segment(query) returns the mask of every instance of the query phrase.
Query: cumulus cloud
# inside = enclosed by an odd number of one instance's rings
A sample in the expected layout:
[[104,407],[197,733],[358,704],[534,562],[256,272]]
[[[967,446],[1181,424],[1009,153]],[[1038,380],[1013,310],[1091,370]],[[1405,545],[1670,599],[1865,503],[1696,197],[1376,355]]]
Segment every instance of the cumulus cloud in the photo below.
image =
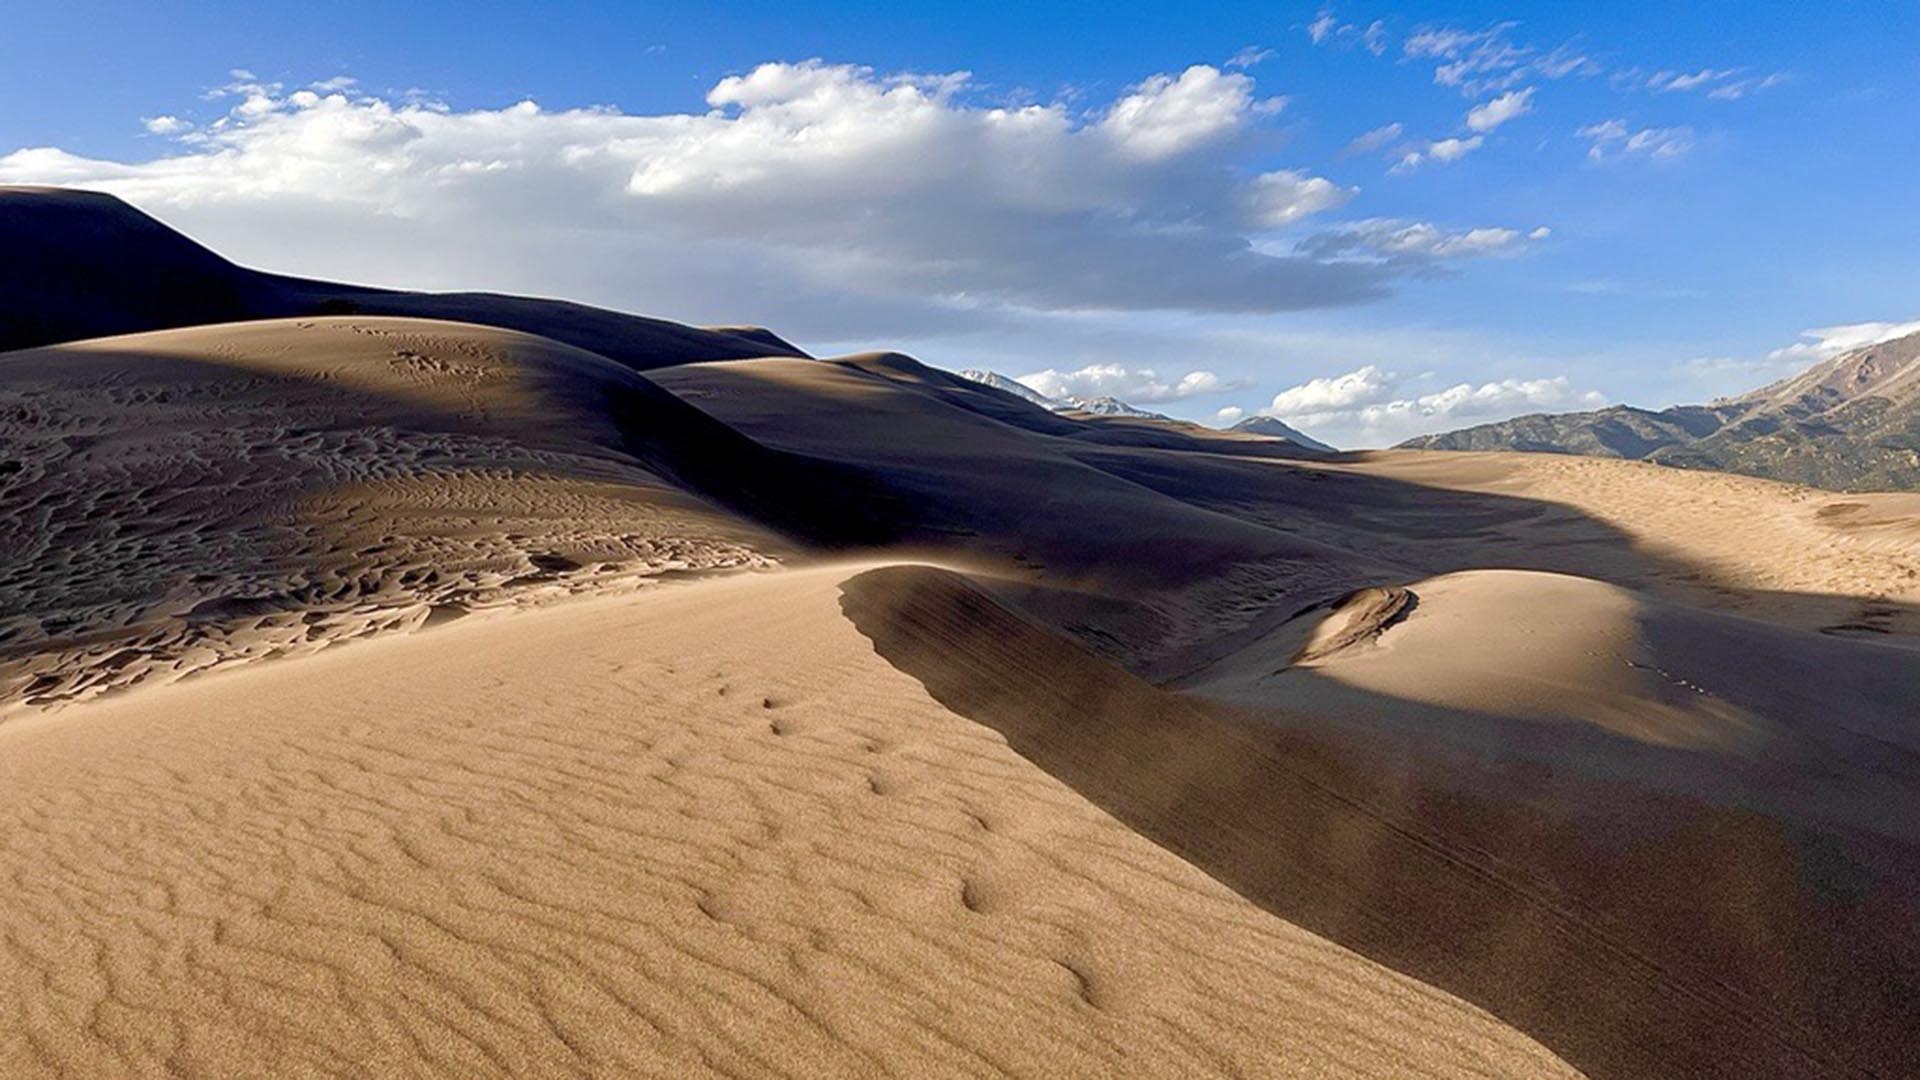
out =
[[[211,94],[227,115],[182,133],[172,155],[131,164],[83,157],[55,148],[28,148],[0,157],[0,181],[61,183],[113,191],[255,265],[422,287],[518,288],[692,316],[715,312],[715,298],[751,297],[753,310],[813,333],[874,332],[874,307],[952,312],[990,309],[1272,312],[1360,302],[1386,295],[1392,271],[1256,246],[1254,236],[1346,204],[1355,190],[1297,170],[1248,168],[1271,144],[1261,130],[1281,99],[1257,94],[1251,77],[1202,65],[1144,79],[1101,108],[975,102],[968,74],[883,74],[864,67],[811,62],[766,64],[714,84],[702,112],[628,116],[612,108],[544,109],[532,101],[467,111],[415,96],[378,97],[334,79],[291,91],[241,70]],[[843,325],[821,326],[858,301],[863,310]]]
[[1290,170],[1281,170],[1263,174],[1253,179],[1247,189],[1250,219],[1256,226],[1270,228],[1286,226],[1313,214],[1342,207],[1359,193],[1357,188],[1338,186],[1325,179]]
[[1404,132],[1404,125],[1398,122],[1391,122],[1366,132],[1352,140],[1341,152],[1342,157],[1374,153],[1381,150],[1401,137]]
[[1406,384],[1430,380],[1430,375],[1408,380],[1376,365],[1367,365],[1339,375],[1316,378],[1279,392],[1261,413],[1318,430],[1342,433],[1352,444],[1369,445],[1397,442],[1415,435],[1532,412],[1597,408],[1606,404],[1606,398],[1595,390],[1578,391],[1566,376],[1532,379],[1511,378],[1480,383],[1460,383],[1422,394],[1411,392]]
[[1340,375],[1316,378],[1278,393],[1264,412],[1275,417],[1298,417],[1315,416],[1349,409],[1386,400],[1391,394],[1392,376],[1372,364]]
[[1165,381],[1151,368],[1132,369],[1118,364],[1090,365],[1074,371],[1045,370],[1018,376],[1016,381],[1049,398],[1085,398],[1111,396],[1132,404],[1169,402],[1243,387],[1245,382],[1225,380],[1212,372],[1203,370],[1190,371],[1176,380]]
[[1504,93],[1470,110],[1466,118],[1466,124],[1471,130],[1482,133],[1491,132],[1508,121],[1532,111],[1532,99],[1536,88],[1528,87],[1521,90]]
[[1218,409],[1215,414],[1216,422],[1222,426],[1230,426],[1238,422],[1246,416],[1245,409],[1239,406],[1230,405]]
[[177,135],[190,129],[193,125],[189,122],[175,116],[162,114],[158,116],[143,119],[142,124],[144,129],[151,134],[165,136]]
[[1153,75],[1114,104],[1098,126],[1129,155],[1155,161],[1183,154],[1240,130],[1249,115],[1277,112],[1283,106],[1283,98],[1254,99],[1252,79],[1244,74],[1224,74],[1211,66],[1193,65],[1177,77]]
[[1641,155],[1656,159],[1669,159],[1680,156],[1693,148],[1695,137],[1692,127],[1648,128],[1634,130],[1622,119],[1612,119],[1579,128],[1575,134],[1589,141],[1588,157],[1598,162],[1616,154]]

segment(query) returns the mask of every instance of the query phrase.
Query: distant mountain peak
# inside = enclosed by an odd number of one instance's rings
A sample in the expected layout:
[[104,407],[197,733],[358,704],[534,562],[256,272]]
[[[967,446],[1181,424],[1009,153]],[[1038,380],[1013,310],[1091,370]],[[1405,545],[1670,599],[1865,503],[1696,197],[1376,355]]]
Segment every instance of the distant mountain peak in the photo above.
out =
[[[1005,391],[1054,412],[1081,412],[1102,416],[1172,421],[1171,417],[1139,408],[1110,395],[1050,397],[1008,376],[987,369],[969,368],[956,373],[971,381]],[[1338,452],[1334,447],[1309,437],[1281,421],[1268,416],[1254,416],[1241,421],[1228,429],[1235,432],[1284,440],[1304,449],[1332,453]]]
[[1306,448],[1328,452],[1338,452],[1333,446],[1312,438],[1274,417],[1261,415],[1244,418],[1230,427],[1231,431],[1287,440]]
[[1840,490],[1920,490],[1920,333],[1856,348],[1819,362],[1801,372],[1742,395],[1716,399],[1706,406],[1676,406],[1655,412],[1622,405],[1589,412],[1533,415],[1407,440],[1402,448],[1457,450],[1515,450],[1640,459],[1682,467],[1722,470]]
[[1057,400],[1063,410],[1075,410],[1100,415],[1169,420],[1165,415],[1140,409],[1111,396],[1103,395],[1094,397],[1071,396]]
[[990,370],[971,368],[957,372],[961,377],[1011,394],[1050,410],[1057,409],[1058,402],[1011,378]]
[[1169,419],[1162,415],[1137,408],[1111,396],[1097,396],[1091,397],[1071,396],[1056,398],[1045,395],[1010,377],[985,369],[969,368],[957,372],[961,377],[1010,393],[1055,412],[1080,411],[1098,415],[1158,419]]

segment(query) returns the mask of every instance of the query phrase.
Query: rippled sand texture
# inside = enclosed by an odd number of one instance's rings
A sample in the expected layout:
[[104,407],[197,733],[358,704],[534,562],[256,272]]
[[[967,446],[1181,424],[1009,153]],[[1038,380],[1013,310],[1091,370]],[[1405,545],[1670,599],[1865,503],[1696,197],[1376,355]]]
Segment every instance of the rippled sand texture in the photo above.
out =
[[1171,1075],[1552,1076],[1571,1072],[1535,1043],[1460,1000],[1388,970],[1262,910],[1126,827],[889,668],[838,611],[840,568],[681,585],[369,643],[293,664],[243,669],[0,728],[0,1072],[8,1076],[193,1075]]
[[40,704],[80,700],[147,680],[165,681],[235,659],[297,656],[345,639],[677,573],[769,564],[767,537],[665,483],[622,452],[623,439],[605,402],[635,376],[598,356],[511,331],[417,320],[330,319],[252,323],[132,336],[0,355],[0,702]]

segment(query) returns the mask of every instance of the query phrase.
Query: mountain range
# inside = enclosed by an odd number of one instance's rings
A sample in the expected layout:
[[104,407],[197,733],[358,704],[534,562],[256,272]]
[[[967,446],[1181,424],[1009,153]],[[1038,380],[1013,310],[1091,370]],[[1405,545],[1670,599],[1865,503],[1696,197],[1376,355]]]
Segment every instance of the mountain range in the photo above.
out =
[[1531,415],[1405,441],[1401,448],[1452,450],[1516,450],[1644,460],[1683,468],[1720,470],[1844,491],[1920,489],[1920,333],[1849,350],[1820,362],[1798,374],[1737,397],[1653,411],[1622,405],[1589,412]]
[[[1099,416],[1135,418],[1177,422],[1162,414],[1141,409],[1111,396],[1075,396],[1053,397],[1043,394],[1019,381],[994,371],[972,368],[957,372],[962,377],[1010,393],[1055,412],[1080,412]],[[1334,447],[1314,439],[1271,416],[1253,416],[1228,427],[1229,431],[1288,441],[1303,449],[1327,453],[1337,452]]]

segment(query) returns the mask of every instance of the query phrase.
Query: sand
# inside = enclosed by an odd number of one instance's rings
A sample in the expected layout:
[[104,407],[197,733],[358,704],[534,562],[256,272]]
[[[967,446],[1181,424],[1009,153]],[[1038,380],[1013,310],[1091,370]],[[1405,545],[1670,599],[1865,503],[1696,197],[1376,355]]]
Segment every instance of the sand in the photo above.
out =
[[[1638,463],[1535,455],[1391,452],[1300,459],[1283,444],[1154,421],[1062,416],[888,352],[817,361],[757,328],[697,328],[532,299],[382,293],[241,270],[108,200],[0,190],[0,229],[40,244],[0,268],[44,293],[46,317],[0,328],[49,345],[0,354],[0,1049],[0,1075],[1590,1075],[1595,1077],[1902,1075],[1920,1054],[1920,530],[1915,496],[1847,495]],[[200,281],[178,304],[126,282]]]
[[1390,451],[1360,455],[1356,471],[1454,491],[1509,495],[1563,506],[1630,537],[1633,547],[1657,560],[1652,572],[1587,563],[1577,568],[1695,605],[1734,611],[1781,624],[1911,646],[1920,643],[1920,496],[1909,494],[1844,494],[1731,474],[1549,454]]
[[633,461],[606,401],[645,389],[633,374],[600,357],[541,338],[464,324],[411,320],[333,318],[270,321],[142,334],[0,355],[0,438],[10,462],[0,519],[0,707],[57,704],[238,661],[303,655],[334,643],[462,615],[640,584],[672,574],[771,564],[783,545]]
[[0,944],[0,1071],[8,1075],[1156,1075],[1570,1075],[1540,1046],[1473,1007],[1275,917],[1139,835],[893,670],[839,613],[839,583],[856,571],[834,566],[683,585],[386,638],[298,662],[253,666],[0,728]]

